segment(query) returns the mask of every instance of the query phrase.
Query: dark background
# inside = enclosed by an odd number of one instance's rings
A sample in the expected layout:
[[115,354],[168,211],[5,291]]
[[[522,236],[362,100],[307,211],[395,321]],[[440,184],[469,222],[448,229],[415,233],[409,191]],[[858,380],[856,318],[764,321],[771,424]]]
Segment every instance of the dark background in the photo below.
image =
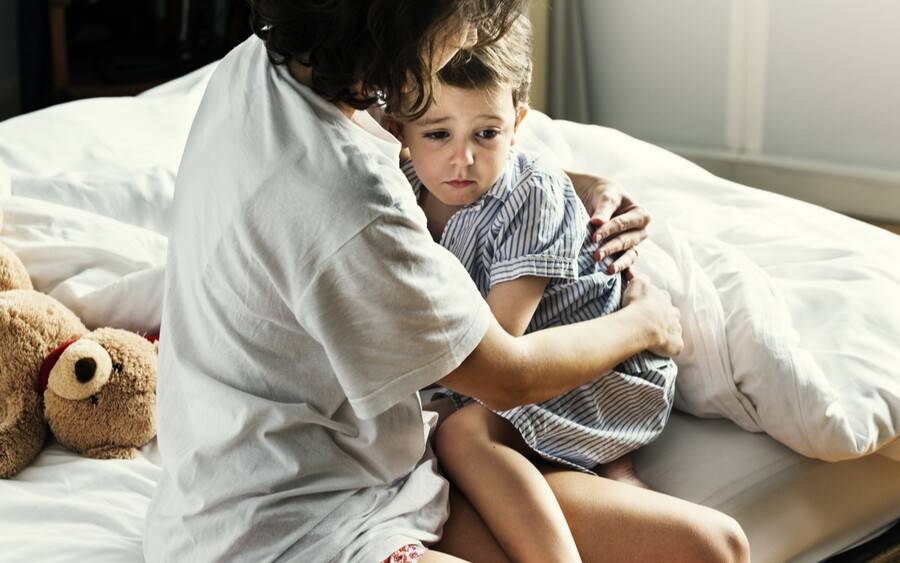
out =
[[[133,95],[148,88],[184,74],[219,58],[250,35],[248,20],[249,13],[245,0],[0,0],[0,119],[79,98],[115,95]],[[61,25],[50,24],[54,17]],[[60,67],[68,71],[60,75]]]

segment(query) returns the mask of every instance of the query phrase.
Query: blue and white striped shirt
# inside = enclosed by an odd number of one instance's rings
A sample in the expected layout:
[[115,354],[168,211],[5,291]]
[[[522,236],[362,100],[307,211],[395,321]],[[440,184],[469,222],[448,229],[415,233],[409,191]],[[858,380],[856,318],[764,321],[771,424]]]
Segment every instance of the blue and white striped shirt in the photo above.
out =
[[[504,174],[481,198],[457,211],[449,220],[439,242],[462,262],[484,297],[495,284],[529,275],[551,278],[526,332],[593,319],[620,309],[625,280],[620,276],[605,273],[612,256],[597,264],[593,257],[596,246],[590,238],[588,215],[565,173],[545,167],[540,160],[512,150]],[[546,458],[587,470],[652,441],[661,431],[671,410],[676,370],[673,362],[645,352],[630,359],[611,372],[573,391],[537,405],[529,405],[497,413],[512,422],[532,449]],[[424,188],[410,161],[402,167],[419,199]],[[459,405],[469,402],[468,398],[452,395]]]

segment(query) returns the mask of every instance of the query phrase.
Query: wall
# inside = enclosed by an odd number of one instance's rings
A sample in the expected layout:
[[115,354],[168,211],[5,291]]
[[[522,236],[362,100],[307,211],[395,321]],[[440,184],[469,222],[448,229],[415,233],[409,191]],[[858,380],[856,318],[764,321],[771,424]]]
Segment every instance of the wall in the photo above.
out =
[[[687,156],[720,175],[857,215],[900,221],[900,3],[893,0],[728,0],[681,0],[672,3],[655,0],[585,0],[580,3],[586,26],[589,121],[614,127]],[[557,5],[578,0],[554,0]]]

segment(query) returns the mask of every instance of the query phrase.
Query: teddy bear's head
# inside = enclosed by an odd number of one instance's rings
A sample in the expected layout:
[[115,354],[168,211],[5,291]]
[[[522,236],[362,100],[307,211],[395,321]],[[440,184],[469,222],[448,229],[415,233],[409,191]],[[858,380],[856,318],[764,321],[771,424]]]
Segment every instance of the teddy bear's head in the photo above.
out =
[[12,477],[29,465],[44,446],[48,426],[61,444],[88,457],[130,459],[155,436],[155,415],[157,348],[155,343],[133,332],[107,328],[89,331],[72,311],[51,296],[34,290],[24,264],[12,251],[0,243],[0,478]]
[[40,373],[40,385],[43,390],[44,414],[53,434],[61,444],[88,457],[107,459],[132,459],[138,449],[150,441],[156,434],[154,413],[156,396],[157,342],[128,331],[104,327],[62,344],[45,360]]

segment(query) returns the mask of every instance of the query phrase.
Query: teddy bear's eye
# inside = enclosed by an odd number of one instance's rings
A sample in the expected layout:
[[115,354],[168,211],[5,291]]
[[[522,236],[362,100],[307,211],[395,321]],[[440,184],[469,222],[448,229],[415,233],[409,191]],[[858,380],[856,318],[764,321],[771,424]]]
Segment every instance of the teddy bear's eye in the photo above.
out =
[[120,363],[117,362],[112,365],[114,371],[121,373],[123,369],[123,365]]

